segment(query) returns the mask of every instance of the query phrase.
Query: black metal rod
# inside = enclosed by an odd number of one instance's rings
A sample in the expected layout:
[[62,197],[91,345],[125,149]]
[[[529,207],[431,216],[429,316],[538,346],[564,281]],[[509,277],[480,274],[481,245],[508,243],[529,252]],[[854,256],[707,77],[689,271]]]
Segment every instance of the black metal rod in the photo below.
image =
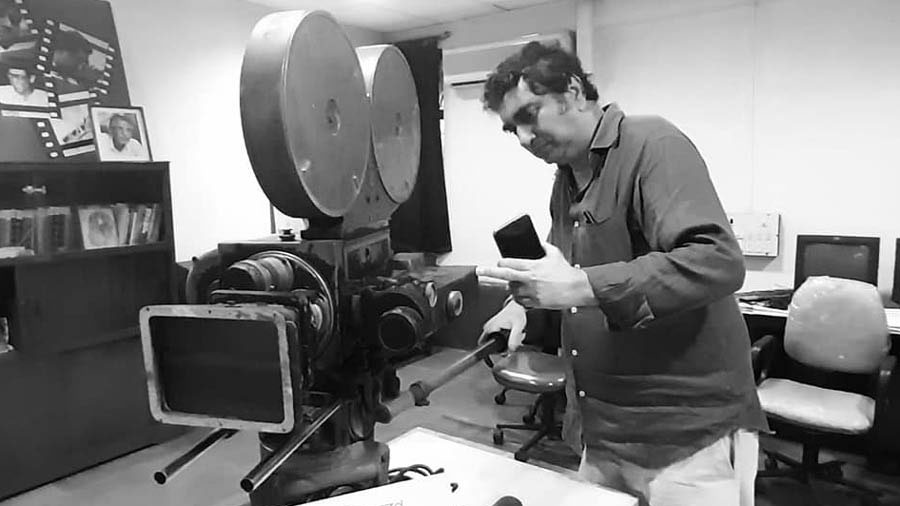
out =
[[400,413],[414,406],[427,405],[427,399],[431,392],[444,385],[493,353],[501,352],[505,349],[508,336],[508,332],[499,332],[494,334],[472,352],[466,355],[450,366],[434,378],[427,380],[421,380],[412,384],[407,391],[385,405],[388,417],[382,423],[388,423]]
[[202,440],[185,453],[177,458],[163,469],[154,473],[154,480],[160,484],[164,484],[178,474],[181,470],[194,461],[220,440],[230,437],[238,431],[234,429],[216,429],[211,432]]
[[253,491],[269,478],[274,471],[279,467],[331,417],[342,407],[342,402],[337,402],[327,408],[308,426],[302,431],[293,433],[287,442],[252,469],[240,482],[240,486],[244,491],[249,493]]
[[472,352],[463,357],[443,371],[438,376],[434,378],[417,382],[426,398],[430,393],[444,385],[476,364],[482,361],[485,356],[502,350],[504,343],[496,338],[488,340]]

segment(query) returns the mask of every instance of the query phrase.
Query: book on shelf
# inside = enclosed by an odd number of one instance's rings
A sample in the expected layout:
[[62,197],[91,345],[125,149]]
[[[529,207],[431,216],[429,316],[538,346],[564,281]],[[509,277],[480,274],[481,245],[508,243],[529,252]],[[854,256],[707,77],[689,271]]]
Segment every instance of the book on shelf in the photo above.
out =
[[127,245],[132,218],[131,207],[128,203],[117,203],[112,206],[114,213],[117,230],[118,245]]
[[19,248],[34,251],[35,247],[35,209],[4,209],[0,211],[0,247],[6,247]]
[[150,225],[150,229],[148,233],[148,242],[152,243],[159,242],[160,238],[160,232],[162,220],[162,208],[160,203],[156,203],[152,205],[152,219]]
[[9,342],[9,331],[8,318],[4,316],[0,316],[0,353],[4,353],[13,350]]
[[55,206],[37,208],[35,212],[36,220],[36,254],[49,254],[74,249],[76,242],[74,235],[74,226],[72,214],[70,207]]
[[11,228],[13,213],[13,209],[0,209],[0,248],[10,246]]
[[109,206],[113,212],[117,237],[119,246],[136,245],[158,242],[160,237],[160,231],[162,220],[162,206],[158,203],[130,203],[120,202]]

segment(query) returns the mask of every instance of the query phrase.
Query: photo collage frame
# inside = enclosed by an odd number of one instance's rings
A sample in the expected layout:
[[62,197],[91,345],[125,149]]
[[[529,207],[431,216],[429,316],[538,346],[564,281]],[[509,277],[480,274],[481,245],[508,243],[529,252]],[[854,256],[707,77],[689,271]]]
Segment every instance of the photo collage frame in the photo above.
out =
[[53,19],[38,19],[31,15],[27,0],[0,0],[0,116],[27,118],[33,119],[43,148],[50,159],[67,158],[96,150],[90,107],[103,104],[109,91],[111,72],[119,57],[113,44],[82,29]]

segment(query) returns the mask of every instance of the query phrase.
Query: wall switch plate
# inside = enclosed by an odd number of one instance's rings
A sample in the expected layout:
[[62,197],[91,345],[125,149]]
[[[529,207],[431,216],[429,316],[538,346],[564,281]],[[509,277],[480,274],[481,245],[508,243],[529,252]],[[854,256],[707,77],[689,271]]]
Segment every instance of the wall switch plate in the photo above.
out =
[[777,257],[779,249],[780,225],[780,213],[749,212],[747,213],[729,213],[728,218],[742,251],[745,256],[772,257]]

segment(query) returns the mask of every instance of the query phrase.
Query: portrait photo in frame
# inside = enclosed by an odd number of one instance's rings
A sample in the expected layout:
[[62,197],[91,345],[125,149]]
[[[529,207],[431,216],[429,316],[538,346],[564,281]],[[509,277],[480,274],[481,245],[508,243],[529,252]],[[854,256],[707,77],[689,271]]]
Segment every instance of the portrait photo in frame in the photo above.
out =
[[102,161],[152,161],[145,119],[142,108],[137,106],[119,107],[92,105],[90,109],[90,117],[98,159]]

